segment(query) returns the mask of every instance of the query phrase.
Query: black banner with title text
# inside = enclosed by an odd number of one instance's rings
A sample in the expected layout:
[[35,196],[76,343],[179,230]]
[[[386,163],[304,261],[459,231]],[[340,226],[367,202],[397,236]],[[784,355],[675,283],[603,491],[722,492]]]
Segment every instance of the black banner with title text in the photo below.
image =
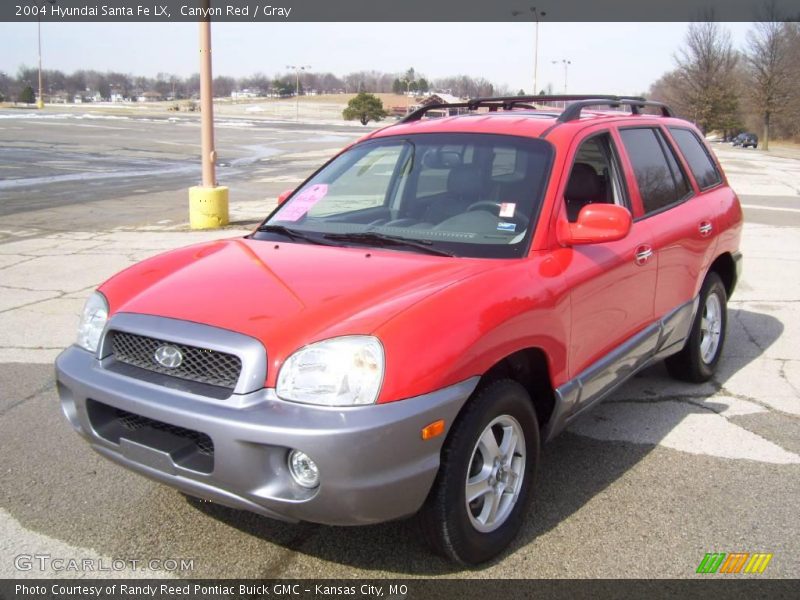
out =
[[606,598],[696,599],[770,598],[770,600],[795,599],[800,596],[800,580],[705,578],[700,575],[697,579],[675,580],[532,580],[528,579],[506,580],[403,579],[345,580],[169,580],[149,579],[0,580],[0,597],[4,600],[247,600],[271,598],[302,600],[330,600],[344,598],[355,600],[464,600],[474,598],[533,599],[598,600]]
[[[4,0],[0,5],[0,21],[90,22],[95,21],[118,22],[155,22],[211,20],[233,22],[493,22],[532,21],[539,17],[554,22],[756,21],[775,18],[765,13],[766,5],[762,0],[672,0],[668,2],[643,2],[639,0],[537,0],[535,12],[530,0],[493,0],[489,2],[466,2],[462,0],[299,0]],[[784,20],[797,20],[800,15],[796,0],[774,0],[770,7],[773,14]]]

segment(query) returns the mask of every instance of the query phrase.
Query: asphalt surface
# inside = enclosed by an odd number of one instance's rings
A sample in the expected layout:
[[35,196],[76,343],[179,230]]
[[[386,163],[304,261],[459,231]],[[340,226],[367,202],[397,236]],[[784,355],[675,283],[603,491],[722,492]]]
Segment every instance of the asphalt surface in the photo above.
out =
[[[0,217],[19,215],[14,221],[48,229],[68,230],[148,223],[186,221],[189,187],[200,182],[198,117],[186,115],[156,118],[125,118],[116,116],[63,113],[41,115],[35,112],[0,110]],[[315,170],[326,158],[371,129],[343,125],[339,126],[282,122],[268,122],[252,119],[226,119],[217,124],[215,134],[218,156],[217,178],[238,202],[261,200],[272,202],[279,193],[296,185]]]
[[[502,558],[478,569],[464,570],[427,553],[411,520],[359,528],[289,525],[182,496],[178,492],[117,467],[94,454],[68,426],[59,409],[51,360],[73,335],[74,315],[89,289],[107,275],[153,252],[187,243],[194,234],[184,232],[188,186],[195,184],[198,129],[194,122],[76,119],[25,119],[0,117],[0,216],[0,356],[0,576],[90,576],[94,573],[15,570],[15,556],[34,553],[102,559],[193,559],[192,568],[168,574],[193,577],[692,577],[706,552],[769,552],[775,555],[762,577],[796,577],[800,566],[800,525],[796,508],[800,490],[800,239],[799,161],[721,146],[715,148],[746,208],[745,277],[730,304],[726,351],[717,376],[708,384],[694,386],[670,381],[662,365],[641,374],[544,449],[534,501],[522,533]],[[278,192],[294,185],[362,130],[327,125],[231,124],[217,129],[221,182],[231,186],[232,212],[240,225],[248,225],[270,209]]]

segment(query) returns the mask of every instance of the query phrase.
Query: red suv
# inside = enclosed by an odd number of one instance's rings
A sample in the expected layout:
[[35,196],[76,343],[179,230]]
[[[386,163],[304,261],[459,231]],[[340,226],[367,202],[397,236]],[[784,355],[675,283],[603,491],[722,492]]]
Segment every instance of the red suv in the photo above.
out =
[[[182,248],[141,262],[106,281],[85,305],[77,343],[59,356],[56,367],[63,411],[74,428],[104,457],[188,494],[277,519],[340,525],[369,524],[416,514],[425,537],[436,550],[462,563],[478,563],[497,555],[511,542],[528,512],[541,445],[642,368],[664,358],[672,375],[697,383],[712,377],[725,340],[726,300],[734,290],[740,268],[741,208],[716,159],[693,124],[672,116],[667,106],[639,98],[607,96],[481,98],[460,104],[428,106],[346,148],[292,192],[282,195],[276,210],[251,235]],[[555,100],[566,102],[564,110],[538,105]],[[451,116],[425,119],[426,112],[438,109]]]

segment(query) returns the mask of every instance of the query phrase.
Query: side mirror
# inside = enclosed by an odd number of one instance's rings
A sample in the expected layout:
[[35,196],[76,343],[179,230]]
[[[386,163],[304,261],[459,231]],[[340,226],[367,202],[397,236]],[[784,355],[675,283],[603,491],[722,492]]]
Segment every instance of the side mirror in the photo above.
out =
[[565,220],[559,222],[558,231],[558,239],[561,244],[566,246],[609,242],[619,240],[628,235],[632,222],[631,214],[626,208],[611,204],[596,203],[587,205],[582,208],[575,223],[570,223]]
[[283,192],[278,196],[277,201],[277,205],[279,206],[283,204],[294,191],[294,189],[288,189]]

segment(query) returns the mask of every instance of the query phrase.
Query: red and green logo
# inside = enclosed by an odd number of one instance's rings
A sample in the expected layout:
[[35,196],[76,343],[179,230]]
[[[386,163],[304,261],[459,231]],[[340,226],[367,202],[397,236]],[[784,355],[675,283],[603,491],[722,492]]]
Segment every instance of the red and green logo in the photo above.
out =
[[697,573],[708,574],[718,573],[727,574],[750,573],[760,574],[764,572],[767,566],[773,557],[773,553],[706,553],[696,571]]

